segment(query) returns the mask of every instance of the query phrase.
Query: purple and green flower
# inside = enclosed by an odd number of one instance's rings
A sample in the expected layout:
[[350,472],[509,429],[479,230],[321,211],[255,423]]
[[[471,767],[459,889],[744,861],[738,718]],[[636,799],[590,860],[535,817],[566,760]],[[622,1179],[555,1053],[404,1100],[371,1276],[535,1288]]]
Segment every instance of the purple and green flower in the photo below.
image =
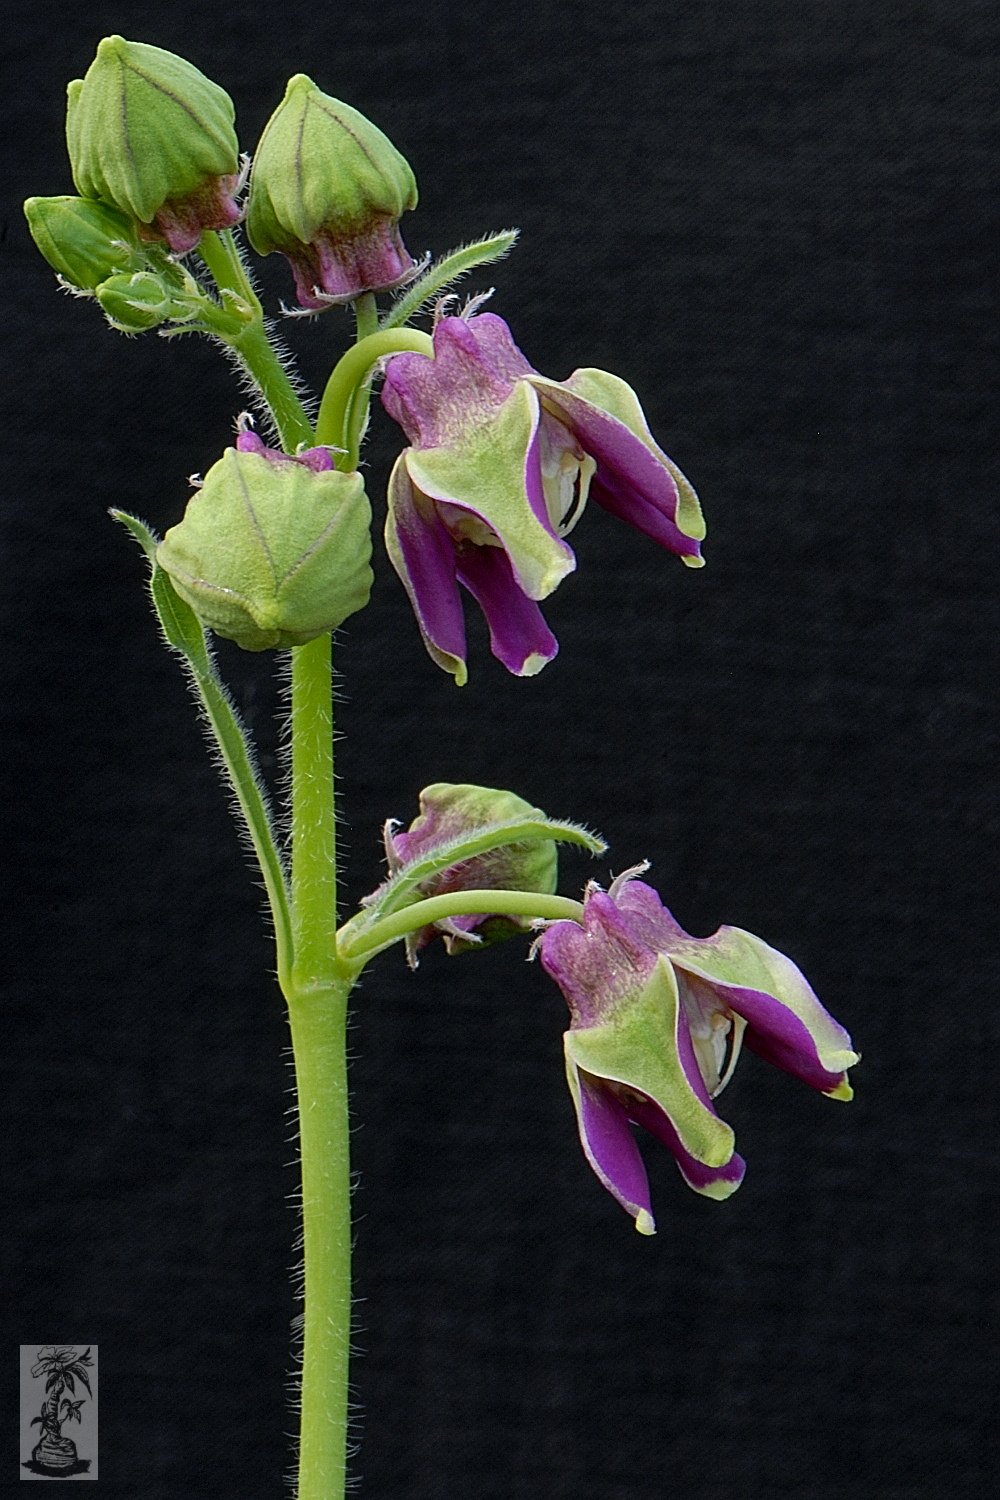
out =
[[566,1070],[584,1152],[600,1181],[633,1217],[640,1233],[655,1232],[648,1179],[631,1125],[639,1125],[670,1151],[687,1183],[699,1193],[721,1200],[740,1185],[746,1165],[736,1151],[733,1131],[717,1114],[713,1102],[730,1079],[742,1045],[833,1099],[852,1098],[847,1072],[859,1059],[845,1030],[827,1013],[795,964],[749,932],[725,925],[710,939],[693,938],[678,925],[653,888],[636,878],[642,866],[618,878],[607,893],[592,883],[586,890],[582,924],[561,920],[549,926],[536,944],[544,967],[560,986],[572,1017],[565,1039]]
[[434,354],[400,353],[387,362],[381,401],[410,439],[390,475],[386,539],[389,555],[406,588],[429,654],[462,685],[467,678],[465,629],[460,589],[472,594],[487,620],[493,653],[514,675],[534,675],[555,655],[558,645],[538,606],[576,566],[567,538],[589,497],[693,566],[700,566],[704,523],[695,490],[653,439],[634,391],[620,378],[597,369],[580,369],[561,383],[538,374],[517,347],[505,322],[493,314],[440,317],[433,334]]

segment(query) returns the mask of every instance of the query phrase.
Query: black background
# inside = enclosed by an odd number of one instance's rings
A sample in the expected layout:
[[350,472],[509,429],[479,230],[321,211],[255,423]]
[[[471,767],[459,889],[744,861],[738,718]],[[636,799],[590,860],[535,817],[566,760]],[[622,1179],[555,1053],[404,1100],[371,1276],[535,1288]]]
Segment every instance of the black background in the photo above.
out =
[[[986,1190],[995,1164],[996,1023],[989,870],[996,832],[984,707],[994,624],[995,458],[987,428],[997,335],[986,267],[996,239],[991,3],[604,3],[205,7],[124,3],[23,10],[7,86],[2,650],[6,877],[4,1065],[9,1342],[95,1341],[102,1357],[101,1475],[109,1493],[158,1499],[278,1496],[288,1455],[286,1403],[294,1216],[285,1028],[254,888],[177,666],[158,645],[136,550],[105,514],[119,504],[164,530],[182,512],[189,474],[213,463],[243,402],[230,370],[208,343],[116,337],[88,304],[61,298],[22,226],[20,198],[72,190],[62,144],[64,81],[84,73],[99,37],[114,30],[182,52],[231,91],[248,149],[295,70],[372,115],[413,162],[423,199],[403,230],[414,253],[519,223],[521,249],[481,277],[532,363],[558,379],[580,364],[611,368],[633,383],[661,442],[697,485],[709,516],[708,568],[695,574],[594,507],[573,537],[580,567],[545,608],[562,652],[537,679],[518,682],[494,663],[470,609],[471,684],[460,692],[427,659],[397,579],[379,550],[374,604],[343,630],[339,718],[346,903],[378,882],[380,820],[413,815],[420,786],[438,778],[496,783],[605,832],[615,870],[648,856],[664,899],[696,934],[734,921],[793,955],[864,1053],[853,1106],[830,1103],[747,1056],[722,1103],[750,1167],[741,1193],[722,1206],[688,1193],[664,1153],[647,1152],[660,1234],[643,1241],[582,1161],[561,1067],[562,1000],[520,944],[451,961],[434,952],[412,978],[395,951],[376,963],[357,996],[352,1034],[356,1169],[358,1494],[377,1500],[614,1500],[976,1496],[990,1491],[995,1257]],[[223,664],[271,774],[278,705],[266,660],[223,650]],[[347,337],[346,314],[287,328],[314,387]],[[400,436],[379,409],[366,456],[377,515]],[[261,270],[271,308],[292,286],[277,259]],[[592,870],[569,855],[561,888],[573,893]]]

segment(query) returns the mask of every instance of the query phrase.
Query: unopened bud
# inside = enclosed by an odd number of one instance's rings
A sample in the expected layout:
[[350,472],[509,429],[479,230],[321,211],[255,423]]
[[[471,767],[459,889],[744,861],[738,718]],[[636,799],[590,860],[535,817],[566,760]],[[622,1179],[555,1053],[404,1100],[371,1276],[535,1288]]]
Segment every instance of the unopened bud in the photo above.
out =
[[92,291],[99,283],[118,273],[139,270],[144,264],[131,221],[112,207],[96,201],[73,196],[31,197],[23,204],[30,231],[38,248],[51,267],[71,286],[84,291]]
[[[462,840],[527,819],[547,821],[544,813],[510,791],[470,784],[435,783],[420,793],[420,813],[407,830],[386,827],[386,850],[392,874]],[[413,900],[471,889],[509,889],[551,894],[556,890],[558,862],[556,840],[532,837],[519,842],[498,844],[470,857],[466,855],[420,882],[413,894]],[[531,918],[480,914],[447,918],[409,935],[406,949],[412,964],[419,950],[440,934],[450,954],[504,939],[531,927]]]
[[416,265],[400,239],[398,222],[403,212],[417,205],[417,187],[411,168],[385,135],[358,111],[320,91],[308,76],[299,73],[290,80],[283,100],[267,124],[254,157],[247,214],[247,233],[252,245],[261,254],[280,252],[291,262],[299,304],[313,310],[354,299],[365,292],[389,289],[412,277]]
[[107,279],[96,288],[96,297],[108,320],[114,328],[127,333],[140,333],[158,326],[177,314],[178,308],[170,291],[158,275],[147,271],[132,275],[120,274]]
[[232,197],[238,183],[239,149],[234,127],[234,107],[227,93],[187,61],[163,49],[113,36],[103,39],[85,77],[68,85],[67,136],[74,180],[82,195],[107,201],[135,220],[149,238],[165,240],[175,253],[186,253],[197,244],[203,229],[223,229],[239,221],[240,212]]
[[333,470],[327,450],[314,449],[296,458],[280,455],[246,433],[240,440],[242,450],[230,447],[205,476],[201,489],[190,499],[183,520],[166,533],[156,556],[175,588],[210,629],[250,651],[301,645],[335,627],[367,604],[373,579],[371,568],[370,508],[360,474]]

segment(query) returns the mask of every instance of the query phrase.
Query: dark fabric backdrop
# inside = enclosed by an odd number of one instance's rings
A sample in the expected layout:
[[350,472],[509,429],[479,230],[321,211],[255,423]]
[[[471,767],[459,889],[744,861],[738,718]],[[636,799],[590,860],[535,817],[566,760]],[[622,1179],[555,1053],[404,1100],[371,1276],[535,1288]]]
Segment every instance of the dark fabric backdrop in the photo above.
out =
[[[562,652],[534,681],[505,676],[471,613],[472,681],[461,693],[427,659],[401,589],[380,549],[373,607],[342,632],[339,760],[347,903],[380,879],[379,822],[413,816],[419,787],[438,778],[496,783],[605,831],[615,870],[648,856],[663,896],[696,934],[734,921],[793,955],[864,1052],[853,1106],[826,1101],[747,1056],[722,1103],[750,1167],[743,1189],[724,1206],[691,1195],[662,1151],[647,1152],[660,1233],[643,1241],[585,1166],[561,1069],[562,999],[519,944],[451,961],[432,952],[414,978],[395,951],[378,961],[358,994],[352,1036],[356,1166],[358,1493],[373,1500],[659,1500],[659,1496],[909,1500],[990,1493],[996,1246],[987,1190],[995,1167],[996,1025],[990,868],[997,829],[985,708],[995,612],[996,461],[987,426],[997,337],[987,264],[996,241],[994,7],[988,0],[520,5],[156,5],[26,6],[9,37],[4,230],[6,317],[2,628],[6,891],[11,931],[4,947],[5,1377],[18,1341],[95,1341],[102,1356],[101,1474],[109,1493],[151,1500],[278,1496],[288,1456],[286,1399],[294,1223],[285,1026],[254,888],[175,662],[159,647],[134,546],[107,521],[110,504],[138,511],[161,531],[181,514],[188,474],[212,464],[242,403],[232,372],[207,343],[118,338],[86,303],[62,298],[24,231],[20,198],[72,190],[62,144],[63,90],[111,30],[183,52],[231,91],[248,149],[295,70],[373,116],[415,165],[423,201],[403,227],[414,252],[519,223],[523,246],[482,278],[533,364],[560,379],[581,363],[614,369],[635,385],[659,439],[699,487],[710,520],[709,567],[695,574],[594,507],[574,536],[580,569],[546,606]],[[224,667],[272,774],[278,705],[266,661],[223,649]],[[320,381],[349,324],[338,311],[287,332],[309,380]],[[377,515],[399,435],[379,410],[366,457]],[[271,307],[291,290],[283,262],[261,270]],[[592,870],[570,855],[561,888],[573,893]],[[9,1438],[2,1478],[19,1473]]]

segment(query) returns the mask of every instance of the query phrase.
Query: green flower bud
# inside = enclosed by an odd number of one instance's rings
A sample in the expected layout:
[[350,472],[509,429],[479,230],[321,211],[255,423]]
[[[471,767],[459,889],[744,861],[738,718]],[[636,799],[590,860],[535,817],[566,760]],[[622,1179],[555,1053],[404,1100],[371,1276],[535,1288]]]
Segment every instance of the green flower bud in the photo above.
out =
[[156,556],[175,588],[210,629],[251,651],[300,645],[337,626],[367,603],[372,582],[369,504],[360,474],[335,471],[327,449],[312,449],[294,459],[266,448],[254,434],[243,432],[237,448],[229,448],[207,474],[202,487],[189,503],[182,521],[166,533]]
[[238,221],[240,212],[232,197],[238,183],[239,149],[234,127],[234,107],[227,93],[187,61],[160,48],[112,36],[102,41],[84,79],[71,82],[68,88],[67,137],[74,182],[84,196],[106,200],[144,226],[149,237],[165,239],[174,253],[185,253],[196,245],[203,229],[223,229]]
[[121,274],[109,278],[96,287],[96,298],[112,326],[120,331],[128,333],[140,333],[158,326],[176,314],[177,310],[174,299],[161,278],[152,272],[144,271],[133,275]]
[[411,168],[384,134],[355,109],[321,92],[308,76],[299,73],[288,82],[284,99],[267,124],[254,157],[247,214],[247,233],[252,245],[261,255],[280,251],[291,263],[300,305],[315,312],[333,303],[352,300],[364,292],[388,289],[410,278],[416,266],[401,241],[397,223],[403,212],[417,205],[417,187]]
[[83,291],[93,291],[98,284],[117,273],[140,270],[144,264],[131,221],[115,209],[97,201],[71,196],[29,198],[23,205],[30,232],[40,252],[52,268],[71,286]]

